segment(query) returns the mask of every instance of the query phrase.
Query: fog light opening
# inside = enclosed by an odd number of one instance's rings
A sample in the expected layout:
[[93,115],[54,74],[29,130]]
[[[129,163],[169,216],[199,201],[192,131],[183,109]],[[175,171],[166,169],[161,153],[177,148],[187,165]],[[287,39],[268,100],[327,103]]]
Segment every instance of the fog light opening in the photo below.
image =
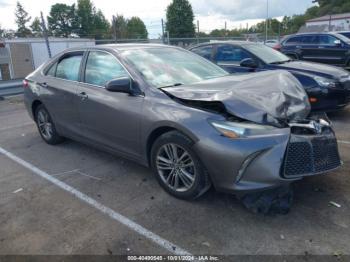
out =
[[314,97],[310,97],[309,99],[310,103],[314,103],[318,102],[318,99]]

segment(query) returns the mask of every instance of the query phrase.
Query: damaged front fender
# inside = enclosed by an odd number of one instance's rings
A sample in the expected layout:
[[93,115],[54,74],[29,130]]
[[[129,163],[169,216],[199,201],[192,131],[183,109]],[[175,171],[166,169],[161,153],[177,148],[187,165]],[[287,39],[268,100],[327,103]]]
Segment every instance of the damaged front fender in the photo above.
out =
[[191,104],[196,103],[198,106],[210,109],[214,106],[218,109],[224,110],[231,115],[260,124],[267,124],[280,127],[282,123],[304,119],[309,115],[311,107],[309,102],[308,97],[299,81],[291,74],[285,71],[267,71],[253,74],[229,76],[205,81],[195,84],[164,88],[163,91],[171,96],[181,100],[182,102]]

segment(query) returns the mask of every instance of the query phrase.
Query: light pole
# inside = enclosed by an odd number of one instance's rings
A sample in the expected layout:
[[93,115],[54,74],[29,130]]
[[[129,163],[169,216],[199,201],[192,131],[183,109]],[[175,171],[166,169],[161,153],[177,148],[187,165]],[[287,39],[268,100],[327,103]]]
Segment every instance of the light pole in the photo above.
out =
[[268,27],[269,11],[269,0],[267,0],[267,4],[266,15],[265,30],[265,43],[266,43],[268,36]]

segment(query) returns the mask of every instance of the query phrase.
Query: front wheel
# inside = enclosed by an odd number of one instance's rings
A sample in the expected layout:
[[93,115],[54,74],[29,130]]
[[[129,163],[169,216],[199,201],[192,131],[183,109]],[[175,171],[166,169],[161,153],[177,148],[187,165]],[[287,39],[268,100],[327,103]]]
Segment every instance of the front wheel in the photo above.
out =
[[44,105],[39,105],[36,110],[35,113],[35,120],[40,134],[43,140],[47,143],[51,145],[55,145],[61,143],[64,139],[57,132],[55,126],[49,113],[45,107]]
[[164,134],[157,139],[152,147],[151,154],[152,167],[158,181],[163,188],[169,193],[177,198],[186,199],[195,199],[207,191],[211,184],[208,174],[196,154],[192,148],[193,142],[187,137],[181,133],[176,131],[172,131]]

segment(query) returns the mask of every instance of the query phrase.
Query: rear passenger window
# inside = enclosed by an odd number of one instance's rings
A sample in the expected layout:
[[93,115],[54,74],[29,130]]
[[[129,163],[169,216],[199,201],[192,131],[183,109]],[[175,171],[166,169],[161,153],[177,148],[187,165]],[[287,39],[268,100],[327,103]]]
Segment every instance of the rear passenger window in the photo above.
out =
[[192,49],[191,51],[209,60],[211,60],[211,57],[213,48],[210,44],[210,46],[206,46]]
[[310,35],[306,36],[302,36],[302,39],[301,40],[303,44],[318,44],[318,36],[316,35]]
[[79,53],[80,54],[75,54],[69,55],[60,60],[57,66],[56,73],[56,77],[68,80],[74,81],[78,81],[79,79],[79,74],[80,66],[83,56],[82,52],[81,54]]
[[292,45],[299,44],[302,42],[302,37],[298,36],[296,37],[292,37],[286,41],[287,46],[288,45]]
[[49,69],[49,71],[48,69],[46,75],[49,76],[55,77],[56,71],[57,63],[54,63]]
[[85,82],[91,84],[99,86],[104,86],[109,81],[118,78],[125,77],[129,75],[123,67],[113,55],[103,52],[97,51],[93,51],[89,53],[89,54],[86,66],[85,77]]
[[217,52],[216,59],[218,63],[229,63],[238,64],[244,59],[248,58],[252,58],[250,54],[241,48],[230,45],[223,45],[218,47]]

